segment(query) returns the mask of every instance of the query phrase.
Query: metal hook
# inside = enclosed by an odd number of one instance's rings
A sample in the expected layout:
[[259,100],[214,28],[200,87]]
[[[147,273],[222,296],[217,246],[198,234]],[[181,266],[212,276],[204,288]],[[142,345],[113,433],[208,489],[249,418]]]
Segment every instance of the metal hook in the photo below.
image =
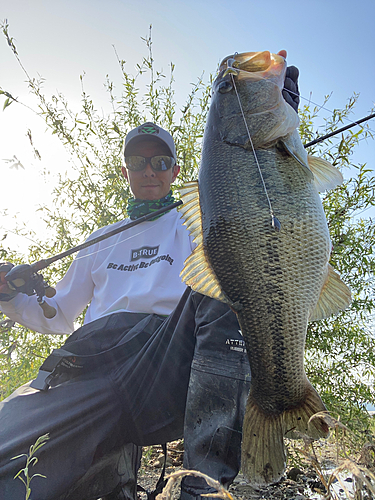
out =
[[226,75],[231,74],[236,76],[239,74],[240,70],[236,68],[238,68],[239,62],[234,59],[236,58],[231,57],[226,61],[227,67],[227,68],[223,74],[223,77],[228,76]]

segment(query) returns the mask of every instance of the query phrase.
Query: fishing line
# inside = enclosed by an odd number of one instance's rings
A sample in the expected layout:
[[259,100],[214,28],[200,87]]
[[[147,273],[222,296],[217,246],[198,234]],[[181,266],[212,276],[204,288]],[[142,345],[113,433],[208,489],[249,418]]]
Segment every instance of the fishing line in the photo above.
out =
[[4,228],[6,227],[1,226],[0,229],[2,232],[3,230],[5,234],[6,233],[3,237],[1,241],[3,241],[6,237],[8,232],[14,235],[28,240],[36,246],[44,250],[47,250],[43,247],[42,247],[40,243],[25,235],[20,234],[10,229]]
[[[301,95],[294,92],[288,89],[284,88],[281,90],[284,90],[293,95],[298,96],[302,99],[308,101],[313,104],[319,108],[319,112],[322,109],[329,112],[329,113],[334,114],[334,111],[331,110],[325,107],[316,103],[309,98],[306,98]],[[375,114],[373,114],[360,120],[352,122],[350,119],[345,116],[341,118],[353,124],[353,126],[356,125],[363,127],[361,128],[365,128],[359,124],[364,121],[372,118],[375,117]],[[375,134],[375,131],[373,130],[368,126],[367,125],[367,130],[368,130],[374,134]],[[339,131],[336,131],[331,134],[339,133]],[[260,78],[267,80],[264,76]],[[276,85],[273,81],[272,83]],[[240,70],[243,71],[245,70]]]
[[[322,152],[318,154],[321,156],[329,152],[338,145],[336,144],[338,143],[334,144],[333,144]],[[368,137],[363,137],[359,139],[356,140],[359,142],[363,141],[368,139]]]
[[[144,229],[144,230],[128,237],[127,238],[99,250],[94,251],[90,253],[80,256],[77,255],[74,260],[80,260],[91,256],[101,252],[109,249],[126,241],[127,241],[148,231],[148,229]],[[17,236],[19,236],[28,239],[37,246],[39,244],[26,236],[18,234],[11,230],[10,230],[2,228],[1,229],[7,232],[9,232]]]
[[[332,114],[335,112],[327,108],[323,105],[319,105],[319,104],[311,100],[311,98],[307,98],[289,89],[284,88],[281,90],[284,90],[291,94],[311,103],[319,108],[319,112],[322,109]],[[364,129],[364,127],[359,124],[366,120],[374,117],[374,114],[361,120],[351,122],[353,121],[343,115],[342,119],[349,122],[353,124],[353,126],[356,125],[360,126]],[[237,72],[241,71],[246,73],[250,73],[238,67],[234,66],[229,66],[229,62],[234,60],[230,58],[227,63],[229,68],[233,69]],[[273,84],[279,88],[277,84],[271,80],[270,80],[263,76],[257,75],[259,78],[269,82]],[[368,126],[367,125],[367,130],[375,134],[375,131]],[[333,134],[338,133],[336,130]],[[239,53],[235,53],[236,56]]]
[[250,133],[240,99],[235,82],[233,74],[230,74],[232,81],[238,101],[240,109],[244,122],[250,142],[251,146],[255,159],[259,173],[267,200],[269,206],[272,223],[272,226],[276,231],[280,231],[281,227],[281,223],[274,214],[274,213],[270,199],[268,195],[267,188],[262,174],[261,169],[256,153],[251,137]]
[[[40,260],[31,265],[22,265],[27,267],[27,272],[31,272],[36,273],[41,270],[44,269],[53,263],[77,252],[99,243],[128,229],[130,229],[146,221],[154,220],[156,216],[162,215],[167,212],[183,204],[181,200],[180,200],[169,205],[147,214],[135,220],[127,220],[127,223],[120,225],[115,229],[103,232],[100,236],[95,236],[91,235],[91,237],[83,243],[51,257],[47,259]],[[83,256],[79,258],[84,258],[112,247],[117,243]],[[148,230],[146,227],[145,230],[128,237],[125,241]],[[17,272],[26,272],[26,269],[15,271],[12,269],[9,273],[17,274]],[[15,266],[15,270],[23,266]]]
[[142,231],[128,237],[127,238],[101,249],[81,256],[76,256],[74,260],[80,260],[93,255],[97,254],[101,252],[109,249],[117,245],[119,245],[127,241],[148,231],[149,229],[147,228]]

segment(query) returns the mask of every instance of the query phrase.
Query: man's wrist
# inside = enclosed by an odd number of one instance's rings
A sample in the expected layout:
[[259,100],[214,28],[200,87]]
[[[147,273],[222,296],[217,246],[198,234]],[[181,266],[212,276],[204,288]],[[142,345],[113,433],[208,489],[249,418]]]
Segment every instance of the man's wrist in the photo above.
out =
[[9,293],[0,293],[0,302],[7,302],[15,298],[18,293],[19,292],[13,291]]

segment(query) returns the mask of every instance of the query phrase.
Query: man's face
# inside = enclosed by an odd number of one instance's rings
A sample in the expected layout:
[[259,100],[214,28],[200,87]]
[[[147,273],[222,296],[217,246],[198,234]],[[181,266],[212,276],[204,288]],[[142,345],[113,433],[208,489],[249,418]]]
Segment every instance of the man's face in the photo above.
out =
[[[154,171],[149,162],[144,169],[140,171],[132,171],[122,167],[122,173],[129,183],[132,192],[135,198],[145,200],[156,200],[166,196],[170,190],[171,185],[178,175],[180,168],[176,165],[170,169],[165,171]],[[145,140],[134,145],[127,152],[127,156],[136,155],[147,157],[151,157],[159,155],[163,155],[172,156],[167,146],[157,142]]]

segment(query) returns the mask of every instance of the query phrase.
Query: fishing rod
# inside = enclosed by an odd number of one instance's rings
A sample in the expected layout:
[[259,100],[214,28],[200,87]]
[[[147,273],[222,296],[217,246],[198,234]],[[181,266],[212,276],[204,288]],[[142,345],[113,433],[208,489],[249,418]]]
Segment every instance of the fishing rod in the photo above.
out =
[[53,263],[81,250],[91,246],[139,224],[154,218],[178,206],[183,205],[181,200],[155,211],[117,228],[102,235],[91,239],[79,245],[49,258],[40,260],[32,264],[23,264],[15,266],[6,274],[5,278],[8,283],[9,288],[17,292],[23,293],[29,296],[37,295],[38,304],[42,307],[45,318],[53,318],[56,314],[56,309],[45,302],[44,296],[50,298],[54,296],[56,292],[54,288],[48,285],[41,274],[37,274],[40,270],[44,269]]
[[304,145],[304,148],[306,148],[321,142],[331,137],[349,129],[361,123],[371,119],[375,117],[375,113],[363,118],[362,119],[352,123],[326,135],[319,137],[316,139]]
[[[30,296],[37,295],[37,301],[42,308],[45,317],[52,318],[56,315],[56,309],[45,302],[44,296],[50,298],[54,296],[56,292],[54,288],[49,285],[38,272],[55,262],[104,240],[121,232],[160,215],[182,204],[182,200],[167,206],[111,231],[72,248],[47,259],[43,259],[32,264],[24,264],[18,265],[10,269],[5,278],[10,288],[14,291],[24,293]],[[333,132],[320,137],[304,145],[305,148],[312,146],[375,117],[375,112],[359,120],[341,128]]]

